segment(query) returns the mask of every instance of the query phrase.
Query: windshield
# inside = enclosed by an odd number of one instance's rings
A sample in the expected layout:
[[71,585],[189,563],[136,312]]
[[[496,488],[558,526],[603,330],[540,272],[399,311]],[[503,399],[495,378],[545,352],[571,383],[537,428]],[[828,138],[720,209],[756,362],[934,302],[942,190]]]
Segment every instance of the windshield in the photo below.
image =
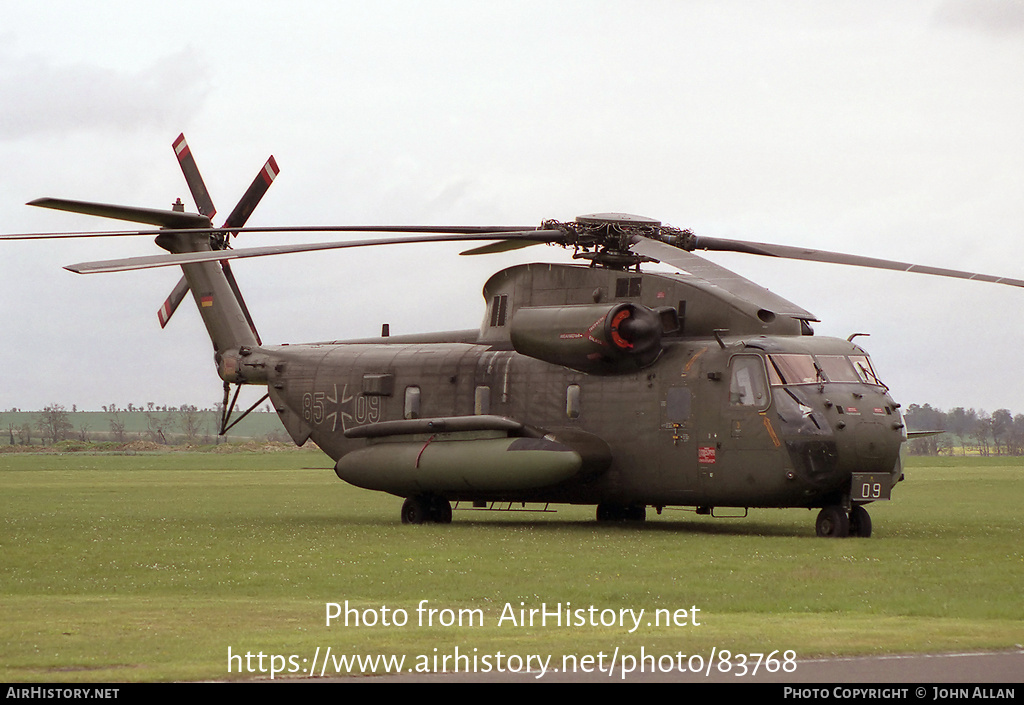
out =
[[769,382],[773,386],[820,383],[824,382],[845,383],[863,383],[884,386],[877,377],[867,355],[823,355],[813,356],[809,354],[769,354],[768,359]]

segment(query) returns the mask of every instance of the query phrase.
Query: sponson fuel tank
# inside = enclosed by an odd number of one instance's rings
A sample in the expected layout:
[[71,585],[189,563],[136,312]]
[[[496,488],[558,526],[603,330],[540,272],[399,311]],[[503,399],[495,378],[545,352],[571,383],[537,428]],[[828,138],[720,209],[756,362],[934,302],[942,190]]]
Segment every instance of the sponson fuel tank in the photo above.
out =
[[519,492],[555,486],[566,481],[578,481],[604,472],[611,463],[611,453],[606,443],[598,437],[569,428],[558,433],[548,433],[504,417],[481,416],[404,420],[354,428],[345,434],[351,438],[367,438],[367,446],[347,454],[337,461],[335,471],[339,478],[357,486],[404,496],[426,493],[458,496],[463,493]]

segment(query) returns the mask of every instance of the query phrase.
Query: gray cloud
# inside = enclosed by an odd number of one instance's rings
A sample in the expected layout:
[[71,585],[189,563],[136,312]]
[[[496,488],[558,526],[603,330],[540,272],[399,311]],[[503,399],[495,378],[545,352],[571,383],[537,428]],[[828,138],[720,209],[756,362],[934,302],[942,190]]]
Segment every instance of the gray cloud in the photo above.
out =
[[93,130],[118,131],[158,128],[165,131],[176,129],[190,116],[200,110],[208,92],[208,72],[195,51],[184,49],[136,71],[122,71],[85,64],[63,65],[37,55],[17,57],[0,51],[0,90],[5,106],[0,115],[0,139],[17,139],[34,135]]
[[937,7],[933,19],[936,25],[959,27],[996,34],[1008,34],[1024,32],[1024,3],[1019,0],[947,0]]

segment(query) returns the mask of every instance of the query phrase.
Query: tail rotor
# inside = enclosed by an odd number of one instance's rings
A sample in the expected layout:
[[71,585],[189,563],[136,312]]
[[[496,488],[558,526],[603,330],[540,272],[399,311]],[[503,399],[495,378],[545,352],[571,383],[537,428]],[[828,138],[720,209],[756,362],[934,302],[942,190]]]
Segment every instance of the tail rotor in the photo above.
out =
[[[230,239],[236,229],[242,228],[279,173],[275,158],[271,155],[223,224],[221,231],[211,237],[210,247],[215,250],[230,250]],[[203,179],[183,133],[171,143],[200,215],[212,220],[217,212]],[[189,284],[183,275],[158,311],[158,317],[161,327],[165,327],[176,310],[189,291]],[[221,267],[253,333],[259,342],[259,336],[227,260],[223,260]]]

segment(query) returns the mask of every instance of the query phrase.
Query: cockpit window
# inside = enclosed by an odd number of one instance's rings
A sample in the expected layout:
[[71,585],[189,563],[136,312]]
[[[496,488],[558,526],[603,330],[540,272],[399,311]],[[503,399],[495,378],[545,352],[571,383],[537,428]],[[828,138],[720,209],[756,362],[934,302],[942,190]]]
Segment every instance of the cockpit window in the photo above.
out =
[[861,382],[869,384],[884,386],[881,381],[877,378],[869,359],[866,355],[851,355],[850,358]]
[[768,356],[768,371],[770,385],[775,386],[829,382],[836,383],[861,383],[884,386],[875,374],[869,358],[865,355],[822,355],[812,356],[808,354],[773,354]]
[[854,368],[849,358],[843,355],[820,355],[816,358],[820,367],[829,381],[834,382],[858,382],[863,381]]
[[773,354],[768,356],[770,364],[769,372],[771,383],[775,385],[803,384],[814,383],[820,381],[820,376],[812,356],[807,354]]
[[768,386],[761,358],[755,355],[739,355],[732,358],[730,384],[730,404],[736,406],[746,406],[761,409],[767,408],[770,399],[768,391]]

